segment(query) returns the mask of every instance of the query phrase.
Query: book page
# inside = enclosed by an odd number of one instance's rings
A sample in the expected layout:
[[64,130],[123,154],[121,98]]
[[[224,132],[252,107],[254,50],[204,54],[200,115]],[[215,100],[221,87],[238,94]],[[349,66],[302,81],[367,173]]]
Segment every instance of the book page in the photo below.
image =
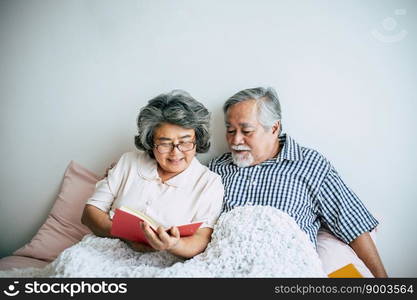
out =
[[160,226],[162,226],[161,224],[149,216],[140,211],[124,206],[123,206],[119,208],[119,209],[129,213],[138,217],[145,221],[155,230]]

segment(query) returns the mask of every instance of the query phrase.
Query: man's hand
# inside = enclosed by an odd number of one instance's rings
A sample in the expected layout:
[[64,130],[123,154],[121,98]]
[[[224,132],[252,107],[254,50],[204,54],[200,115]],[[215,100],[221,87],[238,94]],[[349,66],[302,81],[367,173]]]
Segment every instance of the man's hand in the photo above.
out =
[[165,231],[163,227],[158,227],[156,233],[152,230],[148,223],[142,221],[141,225],[149,244],[155,249],[161,251],[166,250],[170,250],[176,247],[180,240],[180,235],[179,231],[177,227],[171,227],[169,232]]

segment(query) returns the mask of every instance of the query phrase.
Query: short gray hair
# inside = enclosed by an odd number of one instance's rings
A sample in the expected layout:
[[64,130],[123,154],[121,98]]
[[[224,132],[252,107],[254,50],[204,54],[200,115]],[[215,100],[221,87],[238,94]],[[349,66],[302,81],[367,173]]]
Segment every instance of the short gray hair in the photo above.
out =
[[196,138],[196,152],[200,153],[204,153],[208,151],[210,147],[210,136],[209,132],[210,114],[203,104],[194,99],[190,94],[182,90],[174,90],[168,93],[160,95],[150,100],[146,106],[141,109],[137,119],[138,135],[135,136],[135,146],[140,150],[145,150],[153,159],[154,137],[154,130],[163,123],[173,124],[188,129],[194,129]]
[[258,108],[258,120],[262,126],[266,129],[271,128],[276,121],[280,121],[280,131],[282,130],[281,117],[281,107],[277,93],[274,88],[270,87],[258,87],[256,88],[251,88],[240,91],[229,98],[225,103],[223,107],[223,110],[226,115],[229,108],[234,105],[241,102],[249,100],[256,100]]

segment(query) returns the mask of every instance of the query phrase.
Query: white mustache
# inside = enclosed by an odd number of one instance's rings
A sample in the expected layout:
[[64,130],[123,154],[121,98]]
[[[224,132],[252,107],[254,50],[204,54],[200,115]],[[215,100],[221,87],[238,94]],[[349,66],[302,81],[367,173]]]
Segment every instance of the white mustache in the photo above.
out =
[[250,147],[242,145],[238,145],[236,146],[232,145],[231,148],[233,150],[238,150],[242,151],[243,150],[250,151],[251,149]]

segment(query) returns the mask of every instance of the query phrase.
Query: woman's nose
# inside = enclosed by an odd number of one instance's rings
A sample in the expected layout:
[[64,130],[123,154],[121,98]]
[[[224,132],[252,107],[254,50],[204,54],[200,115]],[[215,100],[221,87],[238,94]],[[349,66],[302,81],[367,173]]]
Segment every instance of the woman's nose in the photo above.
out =
[[174,154],[178,154],[176,153],[179,152],[177,153],[182,152],[180,151],[178,146],[180,145],[178,144],[177,144],[173,146],[171,150],[171,153],[174,152]]

